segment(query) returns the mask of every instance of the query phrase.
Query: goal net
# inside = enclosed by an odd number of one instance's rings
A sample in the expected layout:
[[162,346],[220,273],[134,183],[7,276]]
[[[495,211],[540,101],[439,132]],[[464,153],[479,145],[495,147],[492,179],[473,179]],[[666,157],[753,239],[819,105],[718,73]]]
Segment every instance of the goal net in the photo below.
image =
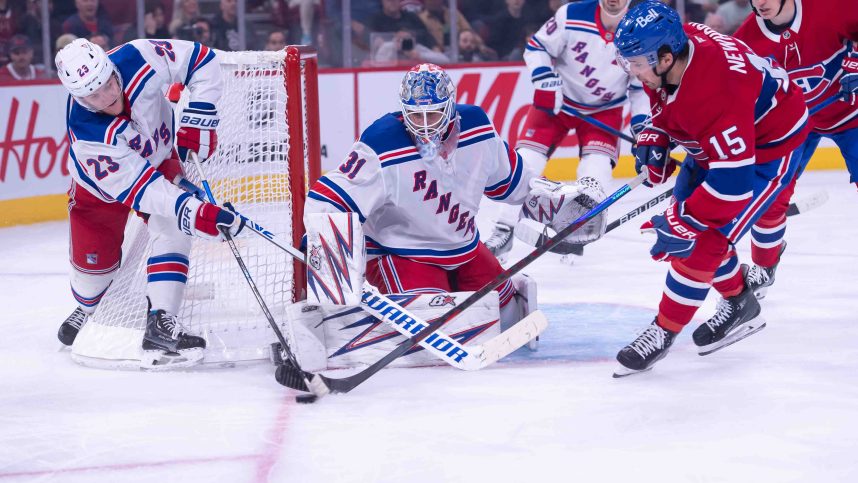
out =
[[[217,52],[223,74],[223,94],[219,105],[218,150],[203,166],[218,203],[232,202],[239,211],[272,232],[283,242],[298,246],[303,232],[303,207],[308,185],[320,175],[317,68],[315,51],[302,47],[289,47],[279,52]],[[204,336],[207,342],[205,362],[229,362],[269,358],[269,346],[276,338],[241,272],[227,244],[195,239],[190,256],[190,272],[179,319],[190,332]],[[138,216],[131,215],[125,231],[122,265],[94,314],[78,335],[72,348],[72,359],[84,365],[107,368],[138,368],[147,309],[146,296],[146,263],[151,248],[146,226]],[[246,230],[236,244],[276,322],[285,328],[287,306],[303,297],[304,269],[287,254],[262,238]],[[186,178],[201,186],[194,170],[187,169]],[[175,109],[179,112],[188,99],[185,92]]]

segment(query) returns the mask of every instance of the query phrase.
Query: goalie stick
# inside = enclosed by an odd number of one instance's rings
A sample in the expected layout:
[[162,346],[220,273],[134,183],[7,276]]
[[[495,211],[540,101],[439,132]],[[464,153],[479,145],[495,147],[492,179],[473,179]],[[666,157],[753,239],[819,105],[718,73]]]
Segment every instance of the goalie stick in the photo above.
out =
[[[450,320],[496,288],[545,253],[555,244],[580,228],[643,182],[646,175],[645,171],[630,181],[557,234],[540,247],[536,248],[529,254],[500,274],[493,280],[471,295],[457,306],[451,309],[414,336],[398,345],[395,349],[368,367],[355,374],[342,378],[333,378],[318,374],[303,372],[300,377],[296,377],[300,369],[281,366],[284,371],[292,374],[283,374],[283,380],[294,381],[309,379],[313,385],[309,387],[301,387],[289,386],[299,390],[313,392],[317,397],[332,393],[348,393],[417,344],[428,337]],[[325,385],[324,391],[318,393],[314,389],[320,384]]]
[[[432,353],[445,362],[458,369],[471,371],[481,369],[504,357],[536,337],[547,327],[547,320],[541,311],[536,310],[519,321],[502,333],[480,344],[464,346],[455,339],[440,331],[420,342],[420,346]],[[363,282],[360,308],[389,325],[406,337],[411,337],[427,327],[428,323],[379,292],[377,288],[368,282]],[[271,315],[234,246],[230,236],[227,240],[243,272],[287,356],[289,363],[299,368],[297,360]],[[274,234],[252,220],[240,214],[245,220],[246,226],[252,231],[286,252],[298,261],[306,264],[305,254],[288,244],[281,243]],[[216,202],[199,163],[195,159],[198,172],[209,201]]]

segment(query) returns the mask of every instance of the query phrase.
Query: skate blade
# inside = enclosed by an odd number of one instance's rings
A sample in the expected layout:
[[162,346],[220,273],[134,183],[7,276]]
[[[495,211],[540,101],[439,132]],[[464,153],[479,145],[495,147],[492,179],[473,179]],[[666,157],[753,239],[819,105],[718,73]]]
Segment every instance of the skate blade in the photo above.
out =
[[754,319],[738,326],[723,339],[717,342],[704,346],[698,347],[698,355],[704,356],[712,353],[729,346],[752,335],[766,327],[766,322],[759,317]]
[[203,349],[199,348],[194,348],[175,353],[164,351],[142,350],[140,368],[149,371],[163,371],[190,367],[198,364],[202,361],[204,354]]
[[624,366],[620,364],[613,374],[612,378],[621,378],[650,371],[653,369],[654,364],[644,369],[640,370],[631,369]]

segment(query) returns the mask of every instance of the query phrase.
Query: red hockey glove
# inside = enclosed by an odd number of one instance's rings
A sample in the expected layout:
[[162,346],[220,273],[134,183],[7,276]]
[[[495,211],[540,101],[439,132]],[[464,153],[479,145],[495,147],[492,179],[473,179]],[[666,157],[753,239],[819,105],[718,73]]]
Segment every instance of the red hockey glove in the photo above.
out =
[[200,161],[205,161],[214,153],[217,147],[217,134],[216,129],[219,123],[217,112],[213,104],[202,102],[190,102],[187,108],[183,109],[180,118],[180,128],[177,133],[177,149],[180,159],[185,162],[189,161],[188,154],[191,150],[198,153]]
[[537,80],[534,80],[534,89],[533,106],[538,109],[542,110],[551,114],[557,114],[561,109],[563,100],[562,89],[562,81],[556,74],[551,73]]
[[635,168],[637,172],[641,174],[643,166],[647,166],[647,182],[651,186],[662,184],[672,175],[676,168],[676,163],[669,157],[670,143],[669,137],[664,131],[651,127],[642,130],[637,138],[637,142],[634,148]]

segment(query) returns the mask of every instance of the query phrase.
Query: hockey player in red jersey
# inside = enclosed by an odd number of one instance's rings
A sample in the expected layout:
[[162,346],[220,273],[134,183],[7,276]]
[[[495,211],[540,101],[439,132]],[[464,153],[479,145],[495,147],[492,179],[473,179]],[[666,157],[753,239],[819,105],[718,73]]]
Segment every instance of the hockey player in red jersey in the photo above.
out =
[[63,344],[71,345],[89,316],[93,313],[113,280],[121,261],[121,249],[126,221],[132,209],[146,219],[151,240],[147,271],[147,297],[150,307],[142,343],[141,367],[168,366],[182,367],[200,362],[206,340],[184,331],[177,318],[188,273],[191,235],[220,240],[224,228],[237,235],[245,221],[228,210],[201,201],[173,184],[181,180],[182,170],[173,145],[173,108],[163,94],[171,84],[180,83],[190,89],[190,103],[177,119],[180,127],[176,133],[177,154],[184,161],[191,150],[199,153],[200,159],[207,159],[216,149],[218,116],[215,106],[221,91],[220,67],[215,52],[199,43],[140,39],[124,44],[108,53],[85,39],[77,39],[56,54],[58,77],[69,94],[67,106],[67,132],[70,144],[69,170],[73,178],[69,192],[71,290],[79,305],[61,326],[57,336]]
[[675,199],[665,212],[644,223],[641,229],[655,232],[657,238],[650,252],[654,260],[669,261],[670,267],[657,317],[638,338],[616,355],[621,365],[615,378],[646,370],[665,356],[678,332],[690,321],[712,286],[722,295],[714,316],[695,330],[692,338],[703,356],[750,335],[764,327],[757,299],[747,286],[733,245],[760,219],[782,219],[788,206],[808,129],[808,113],[799,87],[790,81],[783,69],[760,57],[732,37],[722,35],[701,24],[682,25],[678,13],[662,3],[648,0],[632,8],[620,23],[615,41],[622,62],[644,85],[651,102],[652,125],[640,132],[634,154],[639,171],[646,165],[649,184],[663,184],[676,168],[669,156],[671,144],[681,145],[689,155],[676,181]]
[[[833,140],[840,150],[850,174],[850,181],[858,186],[858,45],[858,5],[852,0],[752,0],[756,15],[750,16],[736,32],[735,37],[743,41],[759,55],[773,58],[788,71],[791,80],[802,88],[809,109],[819,109],[811,118],[813,129],[806,142],[799,173],[805,168],[823,136]],[[786,219],[780,220],[762,220],[752,227],[752,256],[754,263],[748,274],[748,281],[761,299],[774,281],[775,272],[786,243],[783,239],[786,231]]]

